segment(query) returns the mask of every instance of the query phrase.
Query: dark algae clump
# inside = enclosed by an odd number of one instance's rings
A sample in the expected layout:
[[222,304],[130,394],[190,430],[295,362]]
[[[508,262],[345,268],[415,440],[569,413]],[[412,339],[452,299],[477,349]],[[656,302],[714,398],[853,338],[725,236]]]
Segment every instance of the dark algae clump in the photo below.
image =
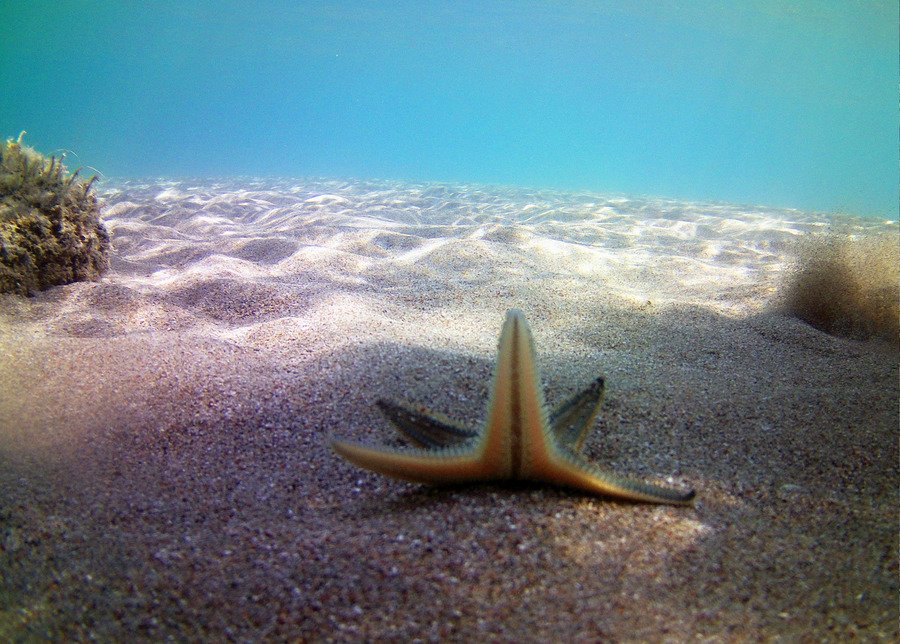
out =
[[100,219],[99,204],[91,189],[95,177],[86,181],[78,179],[78,171],[71,175],[56,157],[47,158],[28,146],[23,146],[21,134],[17,140],[7,140],[0,150],[0,293],[13,293],[29,295],[52,286],[97,278],[108,267],[109,235]]
[[900,239],[895,232],[878,235],[856,237],[835,234],[810,238],[800,245],[797,263],[782,291],[783,303],[788,313],[829,334],[857,339],[878,337],[894,341],[900,340]]

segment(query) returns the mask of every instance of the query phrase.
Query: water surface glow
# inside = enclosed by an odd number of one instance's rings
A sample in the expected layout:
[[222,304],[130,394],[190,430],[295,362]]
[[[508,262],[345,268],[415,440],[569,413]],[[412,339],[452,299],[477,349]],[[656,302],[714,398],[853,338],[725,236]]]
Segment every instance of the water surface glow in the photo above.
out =
[[736,202],[894,218],[898,216],[897,99],[900,9],[895,1],[800,3],[781,0],[668,2],[523,1],[266,2],[250,11],[235,0],[135,3],[84,3],[67,0],[35,0],[0,5],[0,77],[13,80],[0,85],[0,136],[29,131],[28,141],[42,151],[73,150],[70,165],[88,165],[112,176],[289,175],[478,182]]

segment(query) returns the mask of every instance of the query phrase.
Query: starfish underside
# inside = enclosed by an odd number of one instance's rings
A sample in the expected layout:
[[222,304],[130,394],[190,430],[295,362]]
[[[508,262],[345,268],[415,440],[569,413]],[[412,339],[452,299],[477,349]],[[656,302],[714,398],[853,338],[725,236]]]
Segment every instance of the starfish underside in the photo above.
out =
[[694,491],[678,491],[608,472],[588,462],[580,452],[602,403],[605,382],[600,378],[550,412],[545,407],[531,331],[521,311],[508,311],[501,335],[486,423],[481,431],[473,431],[446,417],[409,404],[378,400],[379,408],[401,433],[419,447],[412,449],[377,449],[360,444],[336,441],[331,444],[336,452],[356,465],[392,477],[420,483],[447,484],[509,480],[539,481],[632,501],[688,505],[694,499]]

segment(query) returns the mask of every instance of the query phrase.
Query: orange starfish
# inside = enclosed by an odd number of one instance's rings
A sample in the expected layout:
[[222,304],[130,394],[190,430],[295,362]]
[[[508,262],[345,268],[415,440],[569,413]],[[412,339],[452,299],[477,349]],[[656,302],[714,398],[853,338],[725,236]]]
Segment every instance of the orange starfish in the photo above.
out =
[[602,403],[605,382],[600,377],[584,390],[549,413],[545,407],[531,331],[521,311],[514,309],[508,311],[501,335],[486,424],[480,432],[472,431],[441,415],[424,413],[408,405],[379,401],[379,407],[398,430],[421,447],[417,449],[377,449],[354,443],[335,441],[331,445],[337,453],[358,466],[392,477],[421,483],[446,484],[508,480],[539,481],[632,501],[674,504],[691,504],[695,491],[678,491],[608,472],[588,462],[581,454],[581,448]]

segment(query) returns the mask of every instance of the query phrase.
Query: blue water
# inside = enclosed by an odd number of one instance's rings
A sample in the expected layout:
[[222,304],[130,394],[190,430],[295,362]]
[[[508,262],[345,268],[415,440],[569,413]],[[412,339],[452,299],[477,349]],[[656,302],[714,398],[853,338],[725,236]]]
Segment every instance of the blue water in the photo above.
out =
[[690,2],[514,1],[268,2],[224,1],[165,2],[0,0],[0,136],[9,137],[28,129],[27,143],[42,151],[71,150],[69,166],[89,165],[109,176],[279,175],[476,182],[747,203],[894,218],[898,217],[898,22],[897,0]]

